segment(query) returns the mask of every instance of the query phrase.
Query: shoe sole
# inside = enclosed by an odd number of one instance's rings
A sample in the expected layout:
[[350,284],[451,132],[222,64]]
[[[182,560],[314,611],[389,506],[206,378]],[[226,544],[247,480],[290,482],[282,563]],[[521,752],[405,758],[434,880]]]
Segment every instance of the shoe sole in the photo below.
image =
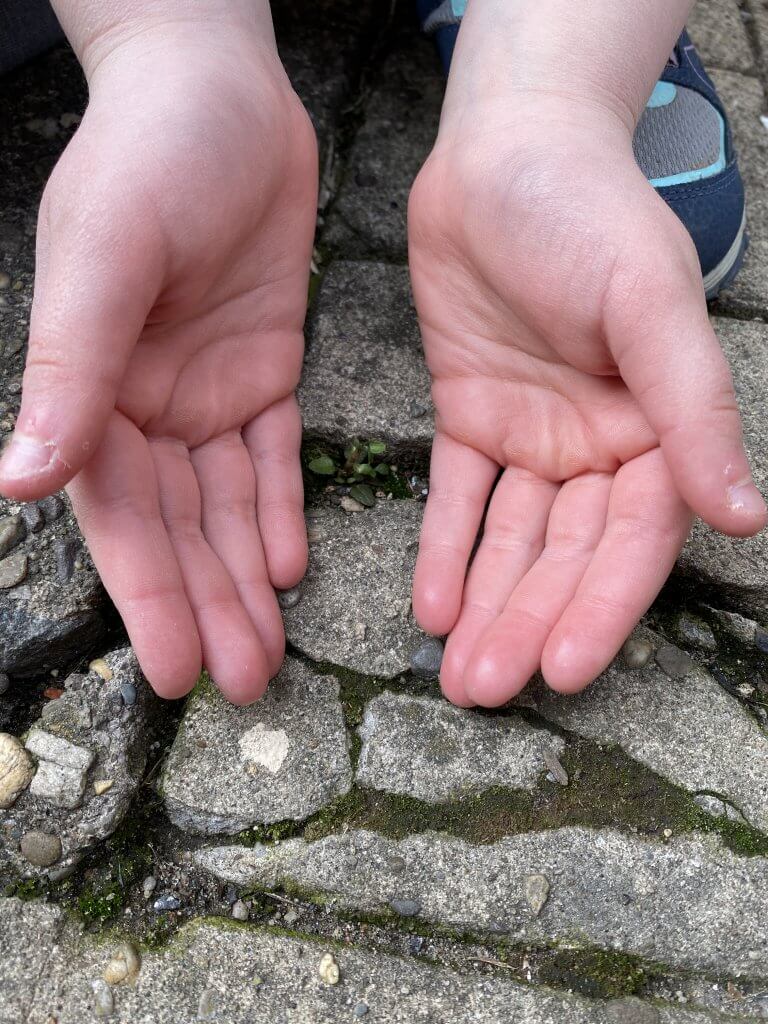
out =
[[738,232],[730,248],[718,265],[703,278],[703,283],[707,301],[715,299],[721,290],[729,285],[736,276],[742,265],[749,241],[746,229],[746,212],[745,212]]

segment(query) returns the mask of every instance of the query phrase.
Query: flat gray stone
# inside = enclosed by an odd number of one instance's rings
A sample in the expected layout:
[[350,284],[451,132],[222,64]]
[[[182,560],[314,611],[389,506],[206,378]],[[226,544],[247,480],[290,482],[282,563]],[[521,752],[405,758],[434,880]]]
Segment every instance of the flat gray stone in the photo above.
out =
[[483,791],[495,786],[533,790],[547,769],[544,748],[556,755],[562,754],[565,744],[562,738],[532,726],[518,716],[484,716],[454,707],[439,699],[398,694],[385,691],[367,703],[359,732],[363,741],[357,769],[357,781],[368,787],[436,803]]
[[[745,615],[761,621],[768,621],[768,531],[764,531],[756,537],[744,539],[728,538],[697,522],[677,564],[678,571],[710,587],[716,587],[719,595]],[[743,423],[745,444],[751,463],[756,484],[763,494],[768,495],[768,451],[765,425],[768,419],[768,325],[720,318],[715,321],[715,327],[732,371]]]
[[410,653],[424,640],[410,609],[412,577],[423,507],[413,500],[380,501],[373,509],[350,515],[338,508],[321,508],[308,512],[307,519],[310,548],[309,567],[302,585],[301,602],[283,612],[287,638],[290,643],[315,661],[331,662],[365,674],[389,678],[408,670]]
[[690,13],[687,25],[690,34],[707,68],[720,68],[746,73],[754,73],[754,61],[745,28],[736,0],[697,0]]
[[165,767],[161,787],[166,810],[173,823],[188,831],[204,834],[233,834],[249,827],[288,819],[303,820],[351,788],[352,774],[338,684],[332,677],[318,675],[295,658],[289,656],[262,700],[244,709],[231,705],[209,684],[191,696]]
[[352,145],[344,178],[337,198],[330,212],[321,241],[346,257],[359,258],[385,256],[405,261],[407,254],[406,213],[411,186],[432,147],[437,131],[445,83],[432,41],[420,35],[412,24],[399,30],[366,106],[363,121]]
[[298,393],[306,435],[343,445],[353,438],[385,440],[392,456],[419,454],[426,460],[433,436],[433,417],[429,376],[423,356],[415,311],[412,304],[407,268],[378,263],[333,262],[323,279],[311,313],[304,370]]
[[[91,846],[109,836],[123,819],[142,779],[148,754],[148,732],[159,702],[142,676],[132,648],[122,648],[105,655],[99,668],[109,679],[93,671],[72,674],[63,681],[63,695],[44,705],[42,716],[28,733],[27,748],[37,760],[36,772],[28,789],[6,810],[0,810],[0,869],[7,865],[18,874],[39,874],[23,855],[20,841],[31,831],[56,834],[62,842],[62,855],[45,873],[54,880],[68,875]],[[120,689],[129,683],[135,689],[136,701],[129,707],[124,704]],[[110,780],[111,786],[101,791],[94,783]]]
[[[417,901],[419,919],[465,933],[492,933],[518,943],[590,946],[637,955],[675,968],[760,977],[768,973],[768,943],[764,923],[768,908],[768,859],[735,856],[710,837],[677,839],[665,844],[607,830],[567,828],[508,837],[494,844],[475,846],[457,838],[434,834],[412,835],[396,842],[366,831],[345,832],[310,843],[298,838],[267,848],[225,847],[194,852],[194,862],[223,880],[270,889],[283,884],[332,897],[334,907],[345,912],[382,913],[398,898]],[[526,899],[527,879],[542,874],[551,884],[547,899],[537,916]],[[387,862],[396,856],[405,860],[405,871],[394,873]]]
[[[136,983],[112,987],[113,1019],[121,1024],[185,1024],[202,1019],[223,1020],[230,1024],[345,1024],[359,1016],[358,1006],[369,1010],[363,1019],[391,1024],[495,1024],[503,1020],[523,1024],[616,1024],[606,1004],[515,982],[501,975],[462,974],[444,967],[315,939],[286,937],[258,928],[202,920],[183,927],[174,941],[159,952],[144,951]],[[57,909],[6,898],[0,901],[0,1022],[36,1024],[79,1024],[94,1021],[94,983],[100,979],[110,953],[103,942],[78,934]],[[656,1019],[662,1024],[706,1024],[727,1018],[661,1004]],[[326,985],[319,975],[320,961],[331,951],[340,969],[340,984]]]
[[[737,808],[753,826],[768,832],[768,737],[743,705],[727,694],[703,668],[697,666],[685,677],[670,677],[653,660],[643,669],[629,670],[618,659],[589,687],[579,695],[559,696],[539,681],[523,691],[519,703],[533,708],[548,721],[599,743],[617,745],[633,758],[691,793],[705,791],[722,795]],[[638,630],[638,635],[650,639],[657,649],[664,641],[649,631]]]
[[759,80],[732,72],[715,70],[712,77],[728,113],[746,192],[748,229],[750,237],[750,245],[743,268],[730,288],[720,296],[716,307],[742,317],[760,316],[765,317],[768,313],[768,199],[765,192],[765,182],[768,178],[768,132],[759,117],[766,112],[766,98]]

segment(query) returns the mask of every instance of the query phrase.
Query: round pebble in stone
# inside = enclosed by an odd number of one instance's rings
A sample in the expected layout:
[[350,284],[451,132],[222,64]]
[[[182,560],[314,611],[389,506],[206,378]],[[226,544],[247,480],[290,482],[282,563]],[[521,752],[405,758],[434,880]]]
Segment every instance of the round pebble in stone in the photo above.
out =
[[413,673],[419,678],[427,680],[436,678],[439,674],[443,656],[444,648],[442,641],[434,637],[427,637],[410,656],[410,663]]
[[80,545],[76,540],[59,538],[54,545],[54,554],[58,578],[63,582],[68,582],[73,576],[75,569],[75,563],[80,552]]
[[219,994],[214,988],[206,988],[201,994],[198,1005],[197,1018],[200,1020],[208,1020],[217,1016],[219,1008]]
[[120,686],[120,692],[123,702],[126,707],[130,707],[136,704],[137,698],[137,691],[135,685],[129,682],[123,682]]
[[103,979],[99,978],[91,982],[91,986],[94,998],[94,1012],[97,1017],[104,1018],[108,1017],[114,1012],[114,998],[111,990],[109,986]]
[[525,877],[524,884],[524,894],[529,907],[534,917],[538,917],[545,905],[549,897],[550,891],[550,883],[546,876],[542,874],[532,874]]
[[38,505],[44,516],[46,522],[50,523],[59,519],[65,510],[65,505],[62,499],[57,495],[51,495],[38,501]]
[[248,908],[245,902],[241,900],[236,900],[231,909],[231,912],[233,919],[243,922],[248,920],[249,914]]
[[131,943],[126,942],[120,945],[104,970],[103,978],[111,986],[118,985],[125,981],[131,981],[135,979],[141,969],[141,961],[139,953]]
[[702,619],[687,612],[682,612],[677,619],[675,630],[678,640],[685,645],[691,646],[708,653],[714,653],[717,649],[717,642],[713,631],[709,624]]
[[153,908],[157,911],[161,912],[178,910],[181,906],[181,900],[174,894],[165,894],[154,901]]
[[6,733],[0,733],[0,809],[6,809],[11,808],[19,796],[29,785],[35,773],[34,763],[21,742],[16,737]]
[[653,646],[648,640],[636,637],[630,636],[622,648],[622,655],[625,665],[631,669],[636,669],[644,667],[652,659],[654,652]]
[[365,1017],[369,1013],[369,1009],[368,1005],[364,1002],[359,1002],[355,1007],[353,1012],[356,1018],[361,1018]]
[[88,667],[90,672],[94,672],[106,681],[111,681],[113,677],[113,673],[105,659],[101,658],[97,658],[90,662]]
[[661,647],[656,653],[656,662],[669,677],[674,678],[685,677],[693,672],[695,668],[695,663],[685,652],[674,646],[668,644]]
[[43,529],[45,524],[45,520],[42,512],[36,503],[30,503],[23,506],[21,510],[21,515],[27,529],[31,533],[36,533]]
[[763,653],[768,653],[768,632],[760,627],[755,630],[754,642],[757,649]]
[[22,551],[18,551],[0,561],[0,589],[9,589],[20,583],[26,578],[28,569],[28,558],[26,553]]
[[301,599],[301,590],[298,586],[291,589],[277,592],[278,605],[285,610],[291,609],[297,605]]
[[614,1024],[659,1024],[660,1018],[659,1011],[653,1006],[633,997],[611,1000],[605,1006],[607,1019]]
[[413,917],[419,914],[421,910],[421,905],[418,900],[407,898],[395,898],[389,901],[389,905],[393,911],[403,917]]
[[330,985],[337,985],[340,979],[340,971],[339,966],[332,953],[325,953],[321,959],[318,969],[318,973],[325,984]]
[[0,697],[8,691],[10,684],[10,680],[9,676],[5,673],[0,672]]
[[22,854],[29,863],[41,867],[49,867],[58,862],[62,854],[62,847],[60,837],[39,831],[34,830],[26,833],[22,838],[20,846]]
[[142,891],[145,900],[148,900],[156,888],[157,882],[155,876],[150,875],[145,878],[142,885]]

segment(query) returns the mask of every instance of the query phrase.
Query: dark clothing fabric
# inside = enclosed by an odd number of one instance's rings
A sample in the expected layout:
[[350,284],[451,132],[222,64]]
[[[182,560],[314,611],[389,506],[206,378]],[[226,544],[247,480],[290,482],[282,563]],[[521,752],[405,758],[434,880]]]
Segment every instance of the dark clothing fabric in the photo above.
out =
[[5,74],[46,50],[64,38],[61,28],[48,0],[0,0],[0,74]]

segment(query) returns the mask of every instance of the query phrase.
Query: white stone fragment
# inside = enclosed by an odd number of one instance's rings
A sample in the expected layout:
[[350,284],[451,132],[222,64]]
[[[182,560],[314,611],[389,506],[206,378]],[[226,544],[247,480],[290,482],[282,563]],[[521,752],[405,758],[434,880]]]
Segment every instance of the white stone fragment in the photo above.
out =
[[28,790],[31,794],[56,806],[68,809],[72,809],[78,807],[82,801],[86,785],[86,771],[62,765],[49,761],[40,761],[35,775]]
[[277,774],[284,762],[289,750],[290,741],[284,729],[270,730],[262,721],[242,735],[239,741],[241,756],[246,770],[252,773],[264,768],[273,774]]
[[87,771],[93,763],[95,756],[93,752],[52,734],[40,729],[34,728],[30,731],[25,745],[27,749],[40,760],[49,761],[61,766]]
[[34,766],[31,759],[18,739],[12,735],[0,733],[0,809],[11,808],[20,794],[29,785],[34,773]]

